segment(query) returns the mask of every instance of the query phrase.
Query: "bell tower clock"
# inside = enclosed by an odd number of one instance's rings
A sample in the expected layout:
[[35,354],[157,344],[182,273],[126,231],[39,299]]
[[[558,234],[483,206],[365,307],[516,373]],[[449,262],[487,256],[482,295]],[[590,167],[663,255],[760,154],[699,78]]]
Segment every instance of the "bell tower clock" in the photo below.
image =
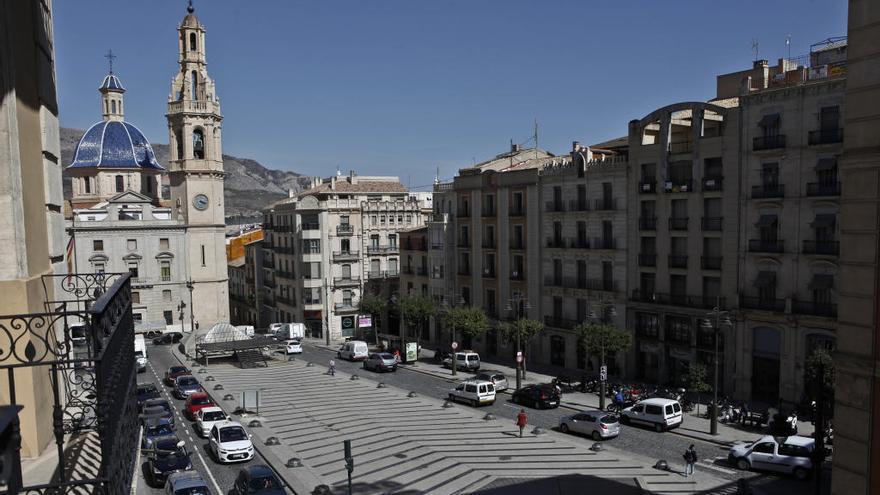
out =
[[169,172],[173,217],[187,225],[187,256],[183,263],[193,284],[194,317],[202,326],[229,321],[227,261],[225,248],[224,173],[221,142],[221,112],[214,81],[208,76],[205,52],[205,29],[194,14],[191,2],[178,29],[179,69],[173,80],[166,115],[169,132]]

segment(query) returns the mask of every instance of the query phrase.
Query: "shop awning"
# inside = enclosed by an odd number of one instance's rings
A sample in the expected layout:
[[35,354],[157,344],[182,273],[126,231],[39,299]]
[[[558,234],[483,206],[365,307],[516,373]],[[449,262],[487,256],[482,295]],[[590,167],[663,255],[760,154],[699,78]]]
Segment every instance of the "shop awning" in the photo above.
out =
[[817,214],[813,222],[811,222],[811,227],[816,228],[833,228],[836,223],[836,214]]
[[764,287],[775,285],[776,281],[776,273],[772,271],[760,271],[754,281],[754,286],[759,288]]
[[809,285],[809,290],[829,290],[833,288],[834,282],[834,276],[827,274],[815,274],[812,279]]

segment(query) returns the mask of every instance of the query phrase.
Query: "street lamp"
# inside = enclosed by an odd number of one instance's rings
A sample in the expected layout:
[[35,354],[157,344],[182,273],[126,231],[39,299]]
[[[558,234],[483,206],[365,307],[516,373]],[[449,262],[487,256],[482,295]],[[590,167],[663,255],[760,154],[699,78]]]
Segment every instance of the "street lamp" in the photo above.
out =
[[[190,333],[194,332],[195,328],[194,323],[194,317],[193,294],[194,284],[192,278],[186,282],[186,287],[189,291],[190,301],[190,322],[191,324],[190,329]],[[182,314],[181,317],[182,320]]]
[[518,325],[518,321],[522,318],[524,311],[530,310],[531,308],[527,297],[518,294],[509,299],[505,310],[509,312],[515,312],[517,322],[515,323],[516,335],[516,361],[515,365],[516,373],[516,391],[521,388],[523,357],[521,362],[521,329]]
[[721,310],[720,296],[711,312],[706,313],[706,317],[701,324],[701,328],[714,331],[714,352],[713,363],[714,367],[713,380],[713,399],[710,417],[710,434],[714,435],[718,435],[717,413],[718,415],[718,378],[719,372],[718,361],[719,363],[718,334],[722,325],[731,328],[733,324],[730,318],[732,312]]
[[[600,350],[600,389],[599,398],[600,402],[599,407],[600,410],[605,410],[606,389],[607,377],[607,370],[605,360],[605,342],[602,338]],[[599,303],[602,312],[602,316],[597,315],[596,310],[591,310],[587,318],[594,322],[608,323],[610,319],[617,316],[616,307],[610,302],[603,301]],[[605,370],[606,372],[603,377],[601,370]],[[610,308],[610,310],[606,312],[606,308]]]
[[[458,305],[462,305],[465,304],[464,298],[453,291],[447,296],[444,295],[442,305],[447,311],[452,309]],[[452,376],[457,376],[457,370],[455,356],[455,348],[452,348],[453,352],[451,358],[451,362]],[[452,339],[451,343],[455,344],[455,328],[454,319],[452,320],[451,335]]]

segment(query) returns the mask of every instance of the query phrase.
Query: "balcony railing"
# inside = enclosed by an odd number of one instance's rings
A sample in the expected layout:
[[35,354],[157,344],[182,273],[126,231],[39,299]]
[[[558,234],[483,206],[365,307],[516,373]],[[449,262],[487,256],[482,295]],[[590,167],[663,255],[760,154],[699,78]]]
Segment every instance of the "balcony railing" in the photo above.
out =
[[574,239],[570,239],[570,247],[573,249],[590,249],[590,244],[588,239],[582,238],[576,238]]
[[321,304],[321,297],[319,296],[313,296],[311,297],[304,297],[303,300],[303,304],[308,305],[312,305]]
[[656,230],[657,218],[658,217],[654,216],[649,217],[639,217],[639,230]]
[[401,268],[401,274],[409,275],[413,275],[414,273],[414,268],[410,266],[405,266]]
[[656,262],[657,254],[639,254],[638,257],[639,266],[646,267],[656,267]]
[[462,210],[458,210],[456,213],[456,217],[459,218],[469,218],[470,216],[470,212],[467,208]]
[[684,193],[693,191],[693,179],[679,179],[681,180],[670,179],[665,182],[664,187],[665,192],[670,193]]
[[550,327],[562,329],[567,330],[571,330],[573,329],[582,322],[575,320],[558,317],[550,316],[544,315],[544,324]]
[[840,182],[835,182],[813,182],[807,183],[806,195],[811,197],[834,196],[840,196]]
[[778,312],[784,312],[785,310],[786,303],[784,299],[767,298],[756,296],[750,296],[741,294],[739,298],[740,307],[748,309],[753,309]]
[[765,253],[784,253],[784,240],[773,240],[751,239],[748,244],[749,250],[750,252]]
[[344,287],[345,286],[356,286],[360,285],[360,277],[352,276],[346,277],[334,277],[333,282],[334,286]]
[[496,275],[496,273],[494,269],[483,268],[482,277],[485,278],[494,279]]
[[276,278],[282,278],[290,280],[294,280],[295,276],[294,272],[282,271],[275,271],[274,273]]
[[509,248],[515,250],[521,250],[525,249],[525,245],[523,241],[520,239],[514,239],[510,241],[510,243]]
[[520,217],[525,215],[525,211],[526,211],[524,207],[511,207],[508,213],[510,217]]
[[460,266],[459,268],[458,266],[457,274],[463,276],[469,276],[471,275],[471,271],[469,266]]
[[275,300],[280,303],[295,307],[296,306],[295,302],[292,298],[280,296],[275,299]]
[[262,263],[262,267],[271,269],[275,267],[275,265],[274,261],[270,258],[264,258]]
[[575,277],[556,277],[552,275],[545,277],[544,286],[561,288],[616,292],[619,290],[619,284],[614,280],[581,278]]
[[355,260],[359,259],[359,252],[357,251],[347,250],[349,251],[334,251],[333,256],[334,260],[340,261],[345,260]]
[[721,231],[723,227],[723,217],[702,217],[701,226],[703,231]]
[[808,137],[808,141],[809,145],[817,145],[839,143],[843,142],[843,131],[842,127],[837,129],[822,129],[810,131]]
[[274,280],[270,279],[264,279],[263,285],[266,287],[271,288],[276,288],[277,286],[276,282]]
[[616,239],[612,238],[594,238],[592,244],[592,249],[616,249]]
[[564,202],[560,200],[561,201],[550,201],[546,202],[546,212],[565,212],[565,207]]
[[830,255],[839,255],[839,241],[829,240],[804,240],[802,250],[803,254]]
[[762,184],[760,185],[756,185],[752,187],[752,199],[778,198],[782,198],[785,194],[784,184]]
[[685,141],[681,142],[669,142],[669,154],[688,153],[693,151],[693,141]]
[[470,240],[467,236],[463,238],[459,238],[456,243],[457,247],[462,248],[469,248],[471,245]]
[[804,301],[792,300],[792,312],[796,314],[802,314],[826,317],[837,317],[837,304],[829,303],[823,303],[811,301]]
[[308,230],[320,230],[320,224],[317,222],[306,222],[308,223],[303,223],[301,224],[301,228],[303,231]]
[[652,194],[656,193],[656,179],[642,179],[638,184],[638,192],[641,194]]
[[546,247],[551,248],[566,248],[564,239],[560,237],[559,238],[549,237],[546,240]]
[[687,268],[688,255],[676,254],[672,254],[668,256],[668,266],[671,268]]
[[496,248],[496,244],[495,239],[483,239],[482,243],[481,244],[483,249],[494,249]]
[[668,226],[669,230],[688,230],[688,223],[689,217],[680,217],[676,218],[674,217],[668,219]]
[[634,289],[631,298],[632,301],[675,306],[680,306],[699,309],[711,309],[718,305],[723,309],[727,306],[725,298],[719,298],[714,296],[692,295],[669,293],[662,293],[644,294],[638,289]]
[[589,203],[586,198],[581,199],[571,200],[569,202],[569,211],[576,212],[581,212],[589,210]]
[[525,275],[524,271],[512,271],[510,275],[510,279],[513,280],[520,281],[525,280]]
[[707,176],[702,179],[702,185],[703,191],[721,191],[723,188],[723,176]]
[[600,211],[604,211],[617,210],[617,198],[605,198],[601,199],[595,199],[594,206],[595,210]]
[[428,271],[427,267],[418,267],[416,271],[416,274],[419,276],[426,276],[428,275]]
[[274,252],[278,254],[284,254],[291,255],[295,254],[294,248],[292,247],[284,247],[278,246],[274,248]]
[[397,269],[391,270],[371,270],[367,272],[367,278],[372,280],[375,279],[391,278],[398,277],[399,273]]
[[393,246],[370,246],[367,248],[368,254],[372,255],[389,254],[395,254],[399,252],[399,247],[395,245]]
[[495,208],[488,208],[481,210],[481,216],[484,217],[494,217],[496,216],[496,212]]
[[337,226],[337,235],[342,236],[349,236],[353,235],[354,231],[353,225],[349,224],[341,224]]
[[786,147],[786,135],[779,135],[765,136],[753,137],[753,150],[758,151],[782,148]]
[[701,265],[703,269],[708,270],[720,270],[723,258],[724,257],[718,256],[701,256]]
[[357,310],[357,306],[355,305],[353,301],[346,301],[334,304],[334,311],[353,311]]

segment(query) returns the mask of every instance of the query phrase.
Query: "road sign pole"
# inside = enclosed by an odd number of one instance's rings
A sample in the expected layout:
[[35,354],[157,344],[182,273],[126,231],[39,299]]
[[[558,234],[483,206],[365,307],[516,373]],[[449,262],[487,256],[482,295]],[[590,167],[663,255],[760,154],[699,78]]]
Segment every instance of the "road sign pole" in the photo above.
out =
[[348,494],[352,495],[352,481],[351,479],[354,465],[353,460],[351,449],[351,440],[344,440],[344,458],[346,465],[347,474],[348,480]]

